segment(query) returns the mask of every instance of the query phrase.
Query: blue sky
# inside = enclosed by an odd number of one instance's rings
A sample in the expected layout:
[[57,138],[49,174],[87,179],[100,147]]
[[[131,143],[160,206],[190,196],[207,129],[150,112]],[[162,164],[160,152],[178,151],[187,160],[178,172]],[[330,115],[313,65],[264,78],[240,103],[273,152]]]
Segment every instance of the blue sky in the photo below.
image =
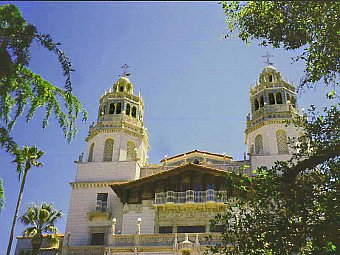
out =
[[[13,135],[21,145],[36,145],[46,153],[42,159],[44,167],[40,169],[32,169],[28,176],[20,214],[32,200],[38,204],[45,202],[50,202],[64,213],[64,217],[58,224],[60,231],[64,231],[67,214],[70,192],[69,182],[73,181],[76,171],[74,163],[80,153],[85,151],[85,140],[89,124],[96,120],[99,98],[103,91],[108,89],[117,79],[121,72],[120,67],[126,62],[131,68],[131,80],[134,84],[136,93],[140,91],[145,103],[144,123],[148,129],[151,148],[148,156],[151,163],[157,163],[165,154],[170,156],[187,151],[197,149],[220,153],[224,152],[240,160],[246,150],[244,142],[245,117],[249,111],[249,88],[255,81],[265,65],[262,57],[268,50],[273,56],[274,66],[288,79],[297,84],[302,76],[304,67],[302,62],[292,64],[291,58],[297,53],[276,49],[259,47],[254,41],[248,48],[241,40],[236,38],[221,40],[221,35],[227,31],[224,14],[218,2],[42,2],[14,2],[21,10],[26,20],[36,26],[41,33],[49,33],[57,41],[62,43],[61,47],[71,59],[76,72],[72,76],[74,92],[89,112],[89,120],[85,123],[78,121],[79,132],[70,145],[64,139],[61,130],[52,117],[48,127],[42,131],[41,124],[43,111],[38,111],[34,119],[28,124],[21,120],[16,124]],[[3,178],[6,191],[6,206],[0,214],[0,251],[6,249],[19,186],[18,177],[9,156],[0,150],[0,178]],[[34,45],[32,52],[31,69],[53,83],[63,85],[64,79],[56,57],[41,47]],[[323,87],[319,86],[314,90],[309,90],[298,97],[299,108],[307,108],[311,103],[320,106],[327,104]],[[18,222],[16,235],[22,234],[23,228]]]

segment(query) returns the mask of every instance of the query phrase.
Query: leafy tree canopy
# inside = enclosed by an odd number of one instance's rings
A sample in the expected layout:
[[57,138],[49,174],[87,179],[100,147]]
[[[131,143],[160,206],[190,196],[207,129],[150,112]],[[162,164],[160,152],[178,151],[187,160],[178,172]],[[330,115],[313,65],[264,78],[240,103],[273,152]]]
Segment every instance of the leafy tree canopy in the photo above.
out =
[[[77,98],[73,95],[71,81],[72,64],[64,52],[59,49],[60,43],[54,42],[49,34],[40,34],[35,26],[26,23],[19,10],[14,4],[0,6],[0,108],[0,116],[2,132],[10,132],[19,117],[24,114],[27,122],[31,120],[36,110],[40,107],[45,107],[45,116],[42,123],[42,127],[45,128],[52,113],[54,114],[68,141],[70,141],[77,131],[75,121],[80,112],[85,120],[87,117],[87,113]],[[31,47],[34,41],[45,48],[49,51],[56,54],[63,70],[63,75],[67,78],[63,88],[53,85],[28,68],[31,55]],[[61,102],[65,105],[61,107]],[[27,111],[24,110],[27,105]]]
[[312,86],[317,82],[322,80],[327,84],[335,85],[339,83],[340,57],[340,32],[339,34],[340,22],[339,16],[340,10],[340,2],[336,1],[250,1],[246,2],[234,1],[229,2],[222,2],[222,7],[225,12],[229,30],[226,35],[228,37],[235,31],[240,39],[248,43],[255,39],[259,40],[261,45],[266,46],[270,45],[275,48],[281,47],[287,50],[298,50],[302,53],[296,57],[296,60],[303,59],[306,64],[305,75],[301,81],[301,86],[308,85]]
[[[327,149],[340,146],[340,130],[339,105],[324,109],[324,115],[319,115],[313,107],[309,112],[310,117],[308,122],[306,115],[295,119],[295,125],[305,130],[305,135],[295,139],[290,139],[290,144],[294,151],[292,159],[287,162],[277,162],[271,170],[263,167],[255,171],[256,176],[252,177],[231,173],[227,173],[227,182],[237,199],[235,203],[228,203],[226,213],[218,215],[212,222],[212,226],[223,225],[222,243],[210,249],[214,252],[220,254],[230,254],[234,255],[249,254],[287,255],[296,254],[336,254],[339,246],[338,233],[338,228],[340,224],[340,209],[339,192],[340,170],[340,149],[336,153],[321,155],[319,159],[315,152],[324,149],[326,144],[331,144]],[[297,165],[300,171],[295,172]]]

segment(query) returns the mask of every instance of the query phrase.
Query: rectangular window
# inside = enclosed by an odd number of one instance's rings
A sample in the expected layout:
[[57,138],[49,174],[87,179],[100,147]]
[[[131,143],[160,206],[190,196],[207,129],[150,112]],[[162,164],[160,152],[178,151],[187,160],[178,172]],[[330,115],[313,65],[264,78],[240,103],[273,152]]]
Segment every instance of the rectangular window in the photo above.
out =
[[99,193],[97,194],[96,211],[99,212],[106,212],[107,210],[107,203],[108,193]]
[[159,233],[163,234],[164,233],[172,233],[172,226],[160,226],[159,229]]
[[177,228],[177,232],[180,233],[204,233],[205,231],[205,226],[178,226]]
[[105,235],[105,233],[92,233],[91,238],[91,245],[104,245]]
[[109,193],[98,193],[97,196],[97,201],[103,201],[107,202],[108,194]]

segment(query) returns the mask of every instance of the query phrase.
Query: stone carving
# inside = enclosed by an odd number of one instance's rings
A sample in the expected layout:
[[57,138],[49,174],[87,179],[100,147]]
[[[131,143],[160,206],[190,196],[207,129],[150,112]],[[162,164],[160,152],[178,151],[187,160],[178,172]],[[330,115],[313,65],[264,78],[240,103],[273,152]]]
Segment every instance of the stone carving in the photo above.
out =
[[79,155],[78,160],[79,162],[83,162],[83,160],[84,152],[83,152]]

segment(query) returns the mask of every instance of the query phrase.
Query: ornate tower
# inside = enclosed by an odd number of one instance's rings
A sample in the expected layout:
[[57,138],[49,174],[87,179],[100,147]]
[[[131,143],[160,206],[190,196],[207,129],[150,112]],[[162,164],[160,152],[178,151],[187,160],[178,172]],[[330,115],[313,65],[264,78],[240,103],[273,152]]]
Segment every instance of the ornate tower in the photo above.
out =
[[[106,92],[101,97],[99,102],[98,119],[96,124],[90,126],[90,130],[86,139],[87,145],[87,162],[107,162],[114,161],[118,162],[129,161],[134,161],[138,162],[139,166],[144,166],[146,162],[147,152],[149,150],[148,135],[143,122],[143,114],[144,106],[142,98],[138,95],[136,96],[133,91],[134,87],[130,80],[127,77],[123,76]],[[139,178],[138,172],[135,178]]]
[[247,126],[245,131],[246,135],[246,143],[251,162],[252,170],[262,165],[269,167],[273,165],[275,161],[285,161],[291,158],[292,153],[287,143],[289,137],[297,137],[298,133],[295,127],[291,124],[287,126],[285,121],[294,117],[298,112],[296,101],[295,87],[291,84],[283,80],[281,73],[277,71],[275,67],[271,66],[266,66],[260,74],[259,78],[254,87],[251,87],[250,92],[251,115],[247,115]]
[[87,144],[87,151],[85,157],[81,155],[76,163],[77,171],[75,181],[70,184],[72,189],[66,228],[67,237],[64,243],[63,254],[69,254],[71,247],[91,245],[102,245],[107,243],[112,225],[113,218],[118,231],[121,231],[123,219],[123,206],[117,196],[109,186],[113,184],[139,179],[141,167],[145,165],[149,148],[147,131],[144,127],[143,116],[144,105],[141,96],[133,94],[133,85],[124,72],[123,76],[116,81],[111,88],[100,97],[97,123],[92,123],[86,140]]

